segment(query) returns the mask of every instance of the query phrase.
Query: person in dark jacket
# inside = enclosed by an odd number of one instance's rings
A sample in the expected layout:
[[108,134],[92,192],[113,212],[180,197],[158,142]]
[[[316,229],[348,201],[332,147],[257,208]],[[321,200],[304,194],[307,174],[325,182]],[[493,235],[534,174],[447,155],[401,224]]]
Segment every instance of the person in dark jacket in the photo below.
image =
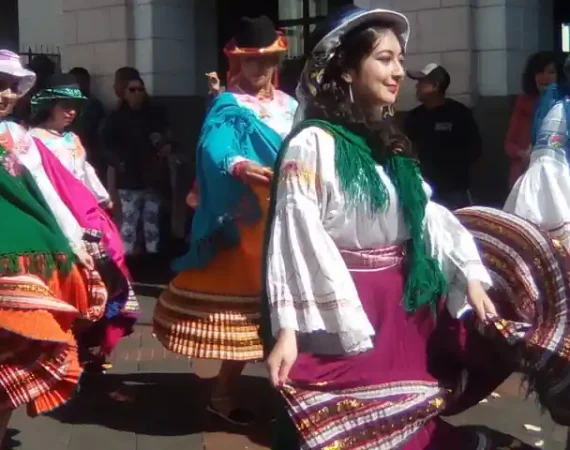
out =
[[482,142],[477,125],[469,108],[457,101],[446,97],[447,90],[451,82],[451,78],[447,70],[433,62],[419,71],[408,71],[407,76],[417,81],[416,89],[417,97],[422,104],[410,112],[406,122],[406,133],[411,140],[419,157],[422,173],[426,180],[433,187],[433,200],[451,209],[462,208],[471,204],[470,189],[470,174],[472,166],[480,157],[482,150]]
[[135,72],[129,78],[116,87],[122,87],[120,106],[105,120],[101,133],[107,162],[114,170],[116,174],[115,183],[120,199],[122,214],[121,232],[127,255],[133,255],[136,246],[139,221],[142,217],[146,253],[155,255],[159,249],[159,218],[161,194],[170,190],[169,177],[168,156],[172,150],[172,146],[166,121],[156,108],[150,108],[144,82]]
[[75,78],[82,93],[87,99],[86,103],[77,119],[72,126],[80,138],[87,151],[88,160],[92,164],[101,180],[106,181],[106,167],[100,141],[99,129],[105,117],[105,109],[101,101],[91,94],[91,76],[87,69],[80,67],[75,67],[68,72]]

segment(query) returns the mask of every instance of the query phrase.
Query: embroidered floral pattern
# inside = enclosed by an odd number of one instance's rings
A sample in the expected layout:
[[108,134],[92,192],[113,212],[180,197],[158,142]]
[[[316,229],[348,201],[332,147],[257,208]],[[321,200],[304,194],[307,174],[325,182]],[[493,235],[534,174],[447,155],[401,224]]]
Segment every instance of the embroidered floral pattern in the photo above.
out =
[[239,105],[245,107],[254,113],[257,118],[273,129],[283,137],[287,135],[291,129],[297,105],[296,100],[277,89],[272,100],[261,100],[256,97],[244,93],[234,92],[233,94]]
[[17,157],[14,153],[5,153],[0,156],[0,160],[3,166],[10,175],[15,176],[20,176],[23,170],[22,166]]
[[548,141],[548,145],[553,148],[555,149],[562,148],[564,145],[564,141],[563,137],[559,134],[554,134],[549,137]]
[[320,197],[322,190],[321,181],[319,175],[314,171],[305,166],[302,165],[296,161],[291,160],[284,163],[280,171],[280,178],[282,181],[293,178],[296,178],[309,186],[313,186]]

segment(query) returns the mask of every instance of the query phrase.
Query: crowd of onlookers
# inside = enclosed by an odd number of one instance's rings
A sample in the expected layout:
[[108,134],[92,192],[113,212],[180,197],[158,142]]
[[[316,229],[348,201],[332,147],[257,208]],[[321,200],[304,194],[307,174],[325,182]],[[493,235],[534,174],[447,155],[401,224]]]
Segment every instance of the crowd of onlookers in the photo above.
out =
[[[107,188],[112,198],[114,219],[120,224],[126,252],[131,258],[131,263],[143,262],[142,266],[148,266],[154,259],[169,255],[174,247],[173,243],[171,217],[173,191],[171,171],[177,146],[173,140],[167,115],[147,94],[144,81],[138,70],[132,67],[122,67],[115,72],[114,87],[117,103],[109,112],[91,90],[91,77],[87,68],[75,67],[69,71],[82,93],[87,99],[71,128],[80,138],[88,154],[88,159]],[[30,100],[34,94],[49,84],[50,80],[56,73],[56,66],[46,55],[39,55],[30,62],[29,68],[37,74],[37,83],[33,90],[18,103],[12,119],[24,124],[29,124],[31,113]]]
[[[476,123],[470,110],[462,104],[445,96],[451,82],[450,74],[441,65],[429,64],[420,71],[408,71],[408,76],[417,81],[416,90],[418,101],[422,103],[407,115],[404,125],[405,133],[412,141],[420,161],[422,172],[434,191],[434,199],[451,209],[460,208],[473,203],[470,192],[472,167],[480,157],[482,152],[482,140]],[[530,160],[532,123],[540,94],[550,85],[559,81],[563,77],[562,62],[562,55],[548,50],[530,55],[522,75],[522,94],[518,96],[511,118],[505,141],[505,151],[510,161],[509,188],[513,186],[517,179],[527,168]]]

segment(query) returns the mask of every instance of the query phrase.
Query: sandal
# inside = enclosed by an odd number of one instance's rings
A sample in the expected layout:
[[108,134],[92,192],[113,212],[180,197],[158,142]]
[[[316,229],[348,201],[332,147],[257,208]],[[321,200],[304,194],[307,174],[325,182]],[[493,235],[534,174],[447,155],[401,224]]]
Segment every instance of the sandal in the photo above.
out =
[[237,407],[224,411],[215,407],[214,403],[226,403],[233,398],[230,396],[225,396],[223,397],[212,398],[207,407],[208,412],[216,416],[233,425],[242,426],[247,426],[252,425],[255,421],[255,415],[249,410]]

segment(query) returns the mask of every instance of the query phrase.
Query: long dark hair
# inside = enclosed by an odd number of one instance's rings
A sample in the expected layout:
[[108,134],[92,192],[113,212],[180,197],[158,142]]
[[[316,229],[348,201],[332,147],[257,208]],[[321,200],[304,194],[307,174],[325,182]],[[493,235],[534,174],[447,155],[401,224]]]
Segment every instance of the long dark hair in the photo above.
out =
[[533,54],[528,58],[522,77],[522,89],[525,94],[530,95],[538,95],[539,93],[535,78],[537,74],[543,72],[546,67],[552,64],[555,64],[559,79],[563,76],[563,72],[562,68],[561,59],[556,52],[550,51],[542,51]]
[[[372,53],[378,41],[392,29],[389,24],[381,23],[372,25],[368,24],[363,27],[357,28],[344,36],[334,57],[329,61],[325,67],[321,84],[306,110],[305,117],[324,119],[342,124],[364,135],[369,142],[375,159],[380,163],[384,160],[386,153],[397,151],[414,158],[410,141],[396,127],[391,116],[373,114],[373,111],[368,111],[360,105],[355,105],[350,98],[349,84],[344,80],[342,75],[349,69],[359,71],[361,63]],[[396,33],[403,49],[405,44]]]
[[32,113],[29,119],[29,126],[33,128],[37,127],[41,127],[45,122],[49,120],[53,113],[54,109],[56,105],[59,101],[59,99],[54,99],[34,113]]

